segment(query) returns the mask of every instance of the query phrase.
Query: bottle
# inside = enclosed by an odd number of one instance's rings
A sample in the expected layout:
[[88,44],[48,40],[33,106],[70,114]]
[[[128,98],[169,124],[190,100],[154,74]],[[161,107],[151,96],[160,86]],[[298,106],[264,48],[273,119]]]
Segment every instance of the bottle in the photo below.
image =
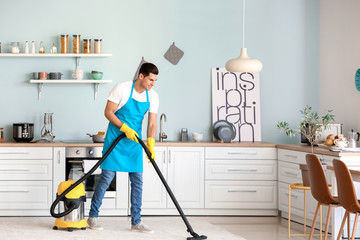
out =
[[32,41],[31,48],[31,53],[34,54],[35,54],[35,45],[34,41]]
[[54,41],[50,51],[51,54],[56,54],[57,52],[57,48],[55,43]]
[[44,52],[45,54],[45,48],[43,42],[43,41],[40,42],[39,53],[43,54]]
[[25,43],[25,54],[29,54],[29,45],[27,40]]
[[0,54],[1,52],[1,41],[0,43]]
[[5,142],[4,135],[4,129],[2,128],[0,128],[0,143],[1,143]]

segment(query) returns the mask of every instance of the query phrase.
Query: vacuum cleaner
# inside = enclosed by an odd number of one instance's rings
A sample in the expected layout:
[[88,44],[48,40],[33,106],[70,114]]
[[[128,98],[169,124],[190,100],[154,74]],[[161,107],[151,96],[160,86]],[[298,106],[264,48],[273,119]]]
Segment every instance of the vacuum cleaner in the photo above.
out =
[[[53,229],[66,228],[70,231],[74,229],[81,229],[85,230],[87,225],[84,215],[84,203],[86,200],[84,185],[81,183],[85,180],[96,170],[112,151],[122,138],[127,136],[123,134],[116,138],[116,139],[100,160],[96,163],[92,169],[77,181],[70,180],[60,183],[58,188],[57,197],[51,206],[50,211],[51,215],[56,218]],[[151,154],[149,150],[142,140],[138,136],[137,138],[139,143],[140,143],[159,177],[167,191],[186,226],[188,231],[193,237],[187,237],[187,240],[196,240],[207,239],[207,236],[203,235],[199,235],[194,231],[174,195],[157,165],[155,161],[151,158]],[[55,209],[61,200],[64,202],[63,209],[65,211],[61,212],[61,207],[59,207],[59,213],[55,213]]]

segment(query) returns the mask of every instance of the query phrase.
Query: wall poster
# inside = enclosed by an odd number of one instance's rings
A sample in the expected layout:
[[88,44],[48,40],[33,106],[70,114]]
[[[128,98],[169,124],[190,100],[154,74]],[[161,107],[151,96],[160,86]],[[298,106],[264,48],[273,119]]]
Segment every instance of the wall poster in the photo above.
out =
[[261,141],[260,95],[259,77],[259,73],[241,72],[229,72],[224,68],[212,68],[212,116],[213,124],[219,120],[225,120],[231,123],[235,132],[235,137],[232,141],[238,142],[245,141]]

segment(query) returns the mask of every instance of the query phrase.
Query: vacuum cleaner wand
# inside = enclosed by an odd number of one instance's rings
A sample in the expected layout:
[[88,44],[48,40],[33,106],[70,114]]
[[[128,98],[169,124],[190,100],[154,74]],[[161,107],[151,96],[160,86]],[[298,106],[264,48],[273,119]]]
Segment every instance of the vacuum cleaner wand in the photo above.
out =
[[199,234],[195,233],[187,219],[183,211],[173,193],[166,181],[155,161],[151,158],[151,154],[149,150],[142,140],[138,137],[137,136],[138,141],[142,146],[145,152],[153,166],[156,172],[161,180],[169,195],[176,207],[184,222],[188,229],[186,230],[194,237],[188,237],[187,240],[194,240],[207,239],[207,236],[201,235],[197,235]]

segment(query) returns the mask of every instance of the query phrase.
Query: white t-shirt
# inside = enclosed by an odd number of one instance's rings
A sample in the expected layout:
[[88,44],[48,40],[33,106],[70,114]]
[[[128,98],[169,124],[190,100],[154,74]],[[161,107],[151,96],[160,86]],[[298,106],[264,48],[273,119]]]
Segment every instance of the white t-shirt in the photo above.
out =
[[[114,88],[111,91],[107,99],[108,100],[115,103],[119,104],[117,110],[121,108],[121,107],[125,105],[130,96],[130,95],[133,82],[132,80],[130,81],[121,82],[117,84],[116,84]],[[150,105],[149,111],[153,113],[157,113],[159,105],[159,100],[158,95],[152,88],[148,93],[149,97]],[[132,98],[140,102],[147,102],[146,91],[143,91],[141,94],[137,93],[135,89],[134,89],[132,94]]]

